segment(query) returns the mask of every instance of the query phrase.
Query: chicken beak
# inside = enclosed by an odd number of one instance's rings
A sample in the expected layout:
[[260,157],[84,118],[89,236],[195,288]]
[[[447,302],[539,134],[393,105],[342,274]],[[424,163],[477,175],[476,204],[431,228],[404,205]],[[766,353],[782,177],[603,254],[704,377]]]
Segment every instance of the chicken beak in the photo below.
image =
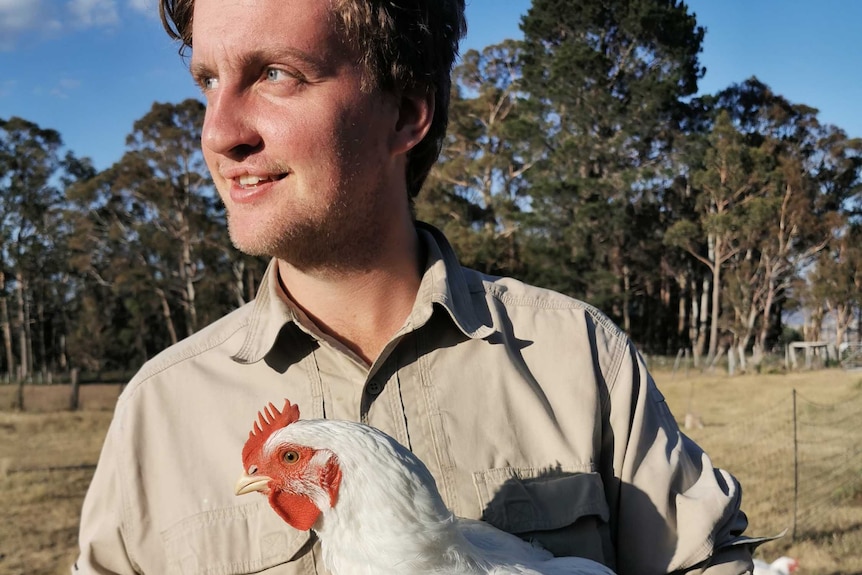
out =
[[243,474],[239,479],[235,487],[235,493],[237,496],[257,491],[264,491],[268,488],[268,484],[271,480],[270,477],[262,475],[253,475]]

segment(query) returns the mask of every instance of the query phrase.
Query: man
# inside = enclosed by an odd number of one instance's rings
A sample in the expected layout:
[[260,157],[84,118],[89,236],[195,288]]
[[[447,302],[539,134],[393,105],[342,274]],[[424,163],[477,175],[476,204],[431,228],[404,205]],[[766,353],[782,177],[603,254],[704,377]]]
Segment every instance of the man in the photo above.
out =
[[559,294],[460,268],[446,240],[437,230],[412,221],[411,202],[436,158],[446,125],[450,70],[464,29],[462,0],[160,0],[167,30],[191,49],[191,70],[208,103],[202,138],[203,152],[228,213],[231,239],[241,251],[274,257],[256,300],[147,362],[120,399],[83,512],[78,573],[252,573],[307,574],[324,572],[314,537],[285,525],[262,498],[235,498],[231,487],[240,470],[240,451],[258,408],[289,397],[305,416],[361,420],[384,430],[416,452],[434,474],[446,503],[459,515],[483,519],[543,545],[555,553],[595,558],[624,574],[689,573],[738,574],[752,569],[738,484],[682,436],[638,354],[619,329],[593,308]]

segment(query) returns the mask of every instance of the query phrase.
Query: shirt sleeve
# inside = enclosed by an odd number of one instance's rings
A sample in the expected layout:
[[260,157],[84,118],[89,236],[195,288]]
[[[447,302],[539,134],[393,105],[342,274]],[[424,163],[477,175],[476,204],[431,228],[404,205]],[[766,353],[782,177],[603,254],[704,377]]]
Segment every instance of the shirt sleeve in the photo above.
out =
[[120,427],[116,415],[104,443],[97,467],[83,504],[79,533],[79,556],[72,568],[72,575],[87,574],[131,574],[138,573],[128,555],[123,535],[123,513],[124,505],[121,486],[121,451],[118,446]]
[[648,371],[642,358],[629,341],[624,351],[615,376],[608,381],[610,429],[603,434],[603,452],[613,458],[613,484],[607,489],[616,550],[617,570],[621,575],[652,573],[684,573],[712,575],[738,575],[752,572],[752,544],[742,534],[747,526],[747,518],[740,508],[742,490],[737,480],[726,471],[715,468],[707,454],[680,431],[664,399]]

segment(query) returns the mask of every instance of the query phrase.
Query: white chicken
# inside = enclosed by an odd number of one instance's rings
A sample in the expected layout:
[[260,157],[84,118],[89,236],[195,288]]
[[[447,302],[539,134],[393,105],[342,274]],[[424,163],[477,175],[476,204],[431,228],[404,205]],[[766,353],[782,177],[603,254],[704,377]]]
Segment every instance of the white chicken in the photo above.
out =
[[754,559],[754,566],[753,575],[791,575],[799,568],[799,562],[795,559],[787,556],[783,556],[770,563],[758,559]]
[[429,573],[455,575],[482,574],[505,575],[614,575],[610,569],[593,561],[577,557],[555,558],[550,553],[486,523],[455,517],[445,506],[428,469],[414,454],[385,433],[364,424],[338,420],[299,420],[299,408],[287,401],[281,413],[272,403],[260,414],[241,453],[245,472],[236,485],[237,495],[258,491],[266,495],[272,508],[288,523],[299,530],[313,529],[318,534],[326,567],[335,575],[388,575]]

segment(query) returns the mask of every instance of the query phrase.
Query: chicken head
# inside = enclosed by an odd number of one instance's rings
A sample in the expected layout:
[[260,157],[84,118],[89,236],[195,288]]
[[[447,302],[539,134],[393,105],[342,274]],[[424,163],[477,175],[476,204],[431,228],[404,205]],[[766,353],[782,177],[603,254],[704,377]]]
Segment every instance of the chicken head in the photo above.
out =
[[341,472],[336,456],[329,450],[294,444],[280,436],[279,432],[299,419],[299,408],[286,400],[284,408],[280,411],[271,403],[258,416],[243,449],[242,458],[244,473],[237,482],[235,493],[240,495],[257,491],[267,496],[270,505],[285,521],[296,529],[305,530],[311,529],[324,509],[335,505],[341,480]]

